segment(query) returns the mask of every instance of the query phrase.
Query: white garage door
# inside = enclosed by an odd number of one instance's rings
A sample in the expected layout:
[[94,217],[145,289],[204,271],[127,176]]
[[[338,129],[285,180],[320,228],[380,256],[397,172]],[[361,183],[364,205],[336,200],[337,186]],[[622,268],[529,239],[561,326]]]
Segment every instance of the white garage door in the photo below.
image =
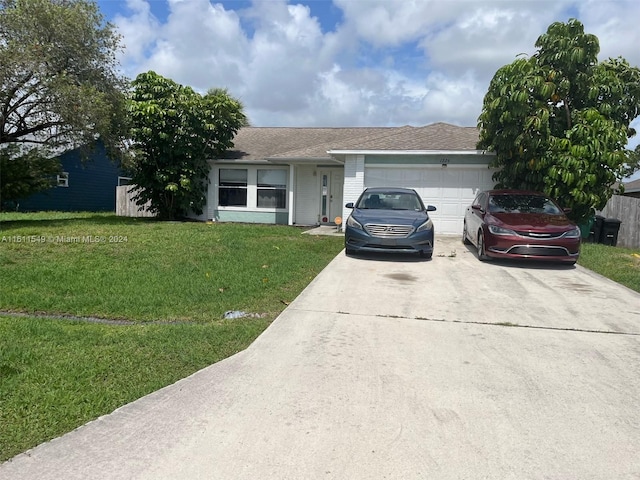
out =
[[495,185],[492,179],[493,169],[489,169],[485,166],[471,167],[460,167],[451,165],[444,167],[409,168],[365,167],[365,187],[383,187],[387,186],[413,188],[418,192],[425,204],[430,204],[437,207],[437,211],[430,214],[435,226],[436,233],[455,234],[461,234],[465,210],[479,191],[490,189]]

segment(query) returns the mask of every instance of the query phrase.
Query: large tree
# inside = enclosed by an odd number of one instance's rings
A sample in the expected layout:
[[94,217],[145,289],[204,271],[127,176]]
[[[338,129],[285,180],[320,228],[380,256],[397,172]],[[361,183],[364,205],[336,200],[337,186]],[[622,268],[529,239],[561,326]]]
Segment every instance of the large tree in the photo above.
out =
[[[0,147],[6,162],[16,162],[9,168],[3,168],[3,177],[21,169],[19,165],[39,165],[33,173],[48,169],[57,162],[51,159],[52,152],[93,144],[98,138],[106,145],[111,158],[120,159],[126,116],[125,101],[126,81],[117,72],[116,54],[120,47],[120,38],[109,23],[105,23],[95,3],[85,0],[0,0]],[[47,185],[32,177],[28,183],[34,187]],[[32,192],[21,189],[22,195]],[[7,178],[7,182],[17,179]]]
[[16,200],[24,198],[36,192],[53,187],[56,174],[62,173],[58,161],[43,156],[41,151],[33,149],[22,152],[17,144],[9,144],[0,149],[0,199],[3,208],[14,207]]
[[133,90],[129,106],[130,121],[132,126],[131,136],[134,142],[135,156],[132,169],[133,182],[138,186],[136,201],[140,205],[150,202],[152,210],[162,219],[174,219],[186,216],[190,211],[201,214],[206,201],[209,167],[208,160],[216,158],[233,145],[233,139],[239,128],[247,124],[242,104],[222,89],[213,89],[203,96],[191,89],[150,71],[139,75],[133,82]]
[[620,58],[598,62],[599,42],[595,35],[585,33],[581,23],[573,18],[566,23],[554,22],[536,42],[537,53],[528,58],[520,58],[498,70],[490,84],[479,119],[480,137],[479,148],[493,150],[496,154],[494,166],[499,169],[494,176],[498,187],[539,190],[559,200],[562,205],[572,209],[570,216],[578,222],[590,217],[595,209],[602,209],[613,193],[613,184],[629,174],[630,152],[626,150],[628,138],[636,134],[629,124],[640,113],[640,70]]

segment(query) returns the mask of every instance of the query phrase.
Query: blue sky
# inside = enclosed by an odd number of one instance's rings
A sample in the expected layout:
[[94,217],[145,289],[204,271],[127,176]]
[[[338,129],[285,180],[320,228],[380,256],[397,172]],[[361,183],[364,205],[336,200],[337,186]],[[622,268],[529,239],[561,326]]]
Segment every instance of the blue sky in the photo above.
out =
[[[253,126],[379,126],[422,125],[442,121],[465,126],[475,126],[490,79],[499,67],[513,61],[519,53],[533,54],[535,41],[552,22],[578,18],[600,40],[601,58],[624,56],[632,65],[640,65],[640,29],[636,23],[640,15],[640,3],[636,0],[422,0],[238,0],[217,2],[206,0],[98,0],[98,4],[106,18],[117,26],[125,47],[120,59],[124,73],[131,78],[149,69],[202,92],[213,87],[222,87],[241,100]],[[629,146],[635,146],[640,139],[634,138]],[[638,119],[633,125],[640,130]]]

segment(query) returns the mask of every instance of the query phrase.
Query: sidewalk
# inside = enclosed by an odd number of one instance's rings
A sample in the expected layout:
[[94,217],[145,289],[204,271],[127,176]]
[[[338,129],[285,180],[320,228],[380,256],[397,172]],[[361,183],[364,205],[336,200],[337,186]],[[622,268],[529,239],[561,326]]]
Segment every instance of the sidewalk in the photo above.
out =
[[344,232],[340,231],[338,226],[325,225],[321,225],[306,231],[305,230],[304,234],[315,235],[321,235],[340,236],[344,237]]

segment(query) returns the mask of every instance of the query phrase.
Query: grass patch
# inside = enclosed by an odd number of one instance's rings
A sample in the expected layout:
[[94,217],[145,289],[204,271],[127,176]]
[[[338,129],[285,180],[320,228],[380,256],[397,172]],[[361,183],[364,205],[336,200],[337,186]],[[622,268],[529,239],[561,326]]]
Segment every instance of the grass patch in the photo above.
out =
[[301,229],[287,226],[230,224],[172,223],[117,217],[111,214],[56,214],[48,218],[44,213],[25,218],[14,218],[18,214],[10,214],[10,220],[2,222],[0,236],[0,263],[5,287],[0,302],[0,309],[32,313],[40,312],[144,321],[162,320],[202,322],[220,318],[226,310],[238,310],[274,316],[282,310],[283,304],[292,300],[343,246],[340,237],[314,237],[301,234]]
[[640,292],[640,249],[634,249],[619,247],[615,247],[599,244],[586,243],[582,245],[581,252],[578,263],[584,267],[613,280],[635,291]]
[[175,324],[155,325],[143,324],[120,326],[0,316],[0,423],[2,430],[0,437],[0,460],[5,460],[44,441],[54,438],[104,414],[187,376],[196,371],[242,350],[265,329],[269,322],[265,319],[245,319],[215,324]]
[[[32,214],[0,213],[0,267],[3,271],[0,310],[27,313],[27,317],[0,316],[0,462],[42,442],[65,433],[89,421],[246,348],[344,246],[341,237],[301,235],[302,229],[290,226],[159,222],[149,219],[134,219],[94,213],[45,213]],[[102,324],[32,317],[37,313],[131,320],[133,325]],[[239,310],[262,315],[256,318],[221,320],[226,310]]]

